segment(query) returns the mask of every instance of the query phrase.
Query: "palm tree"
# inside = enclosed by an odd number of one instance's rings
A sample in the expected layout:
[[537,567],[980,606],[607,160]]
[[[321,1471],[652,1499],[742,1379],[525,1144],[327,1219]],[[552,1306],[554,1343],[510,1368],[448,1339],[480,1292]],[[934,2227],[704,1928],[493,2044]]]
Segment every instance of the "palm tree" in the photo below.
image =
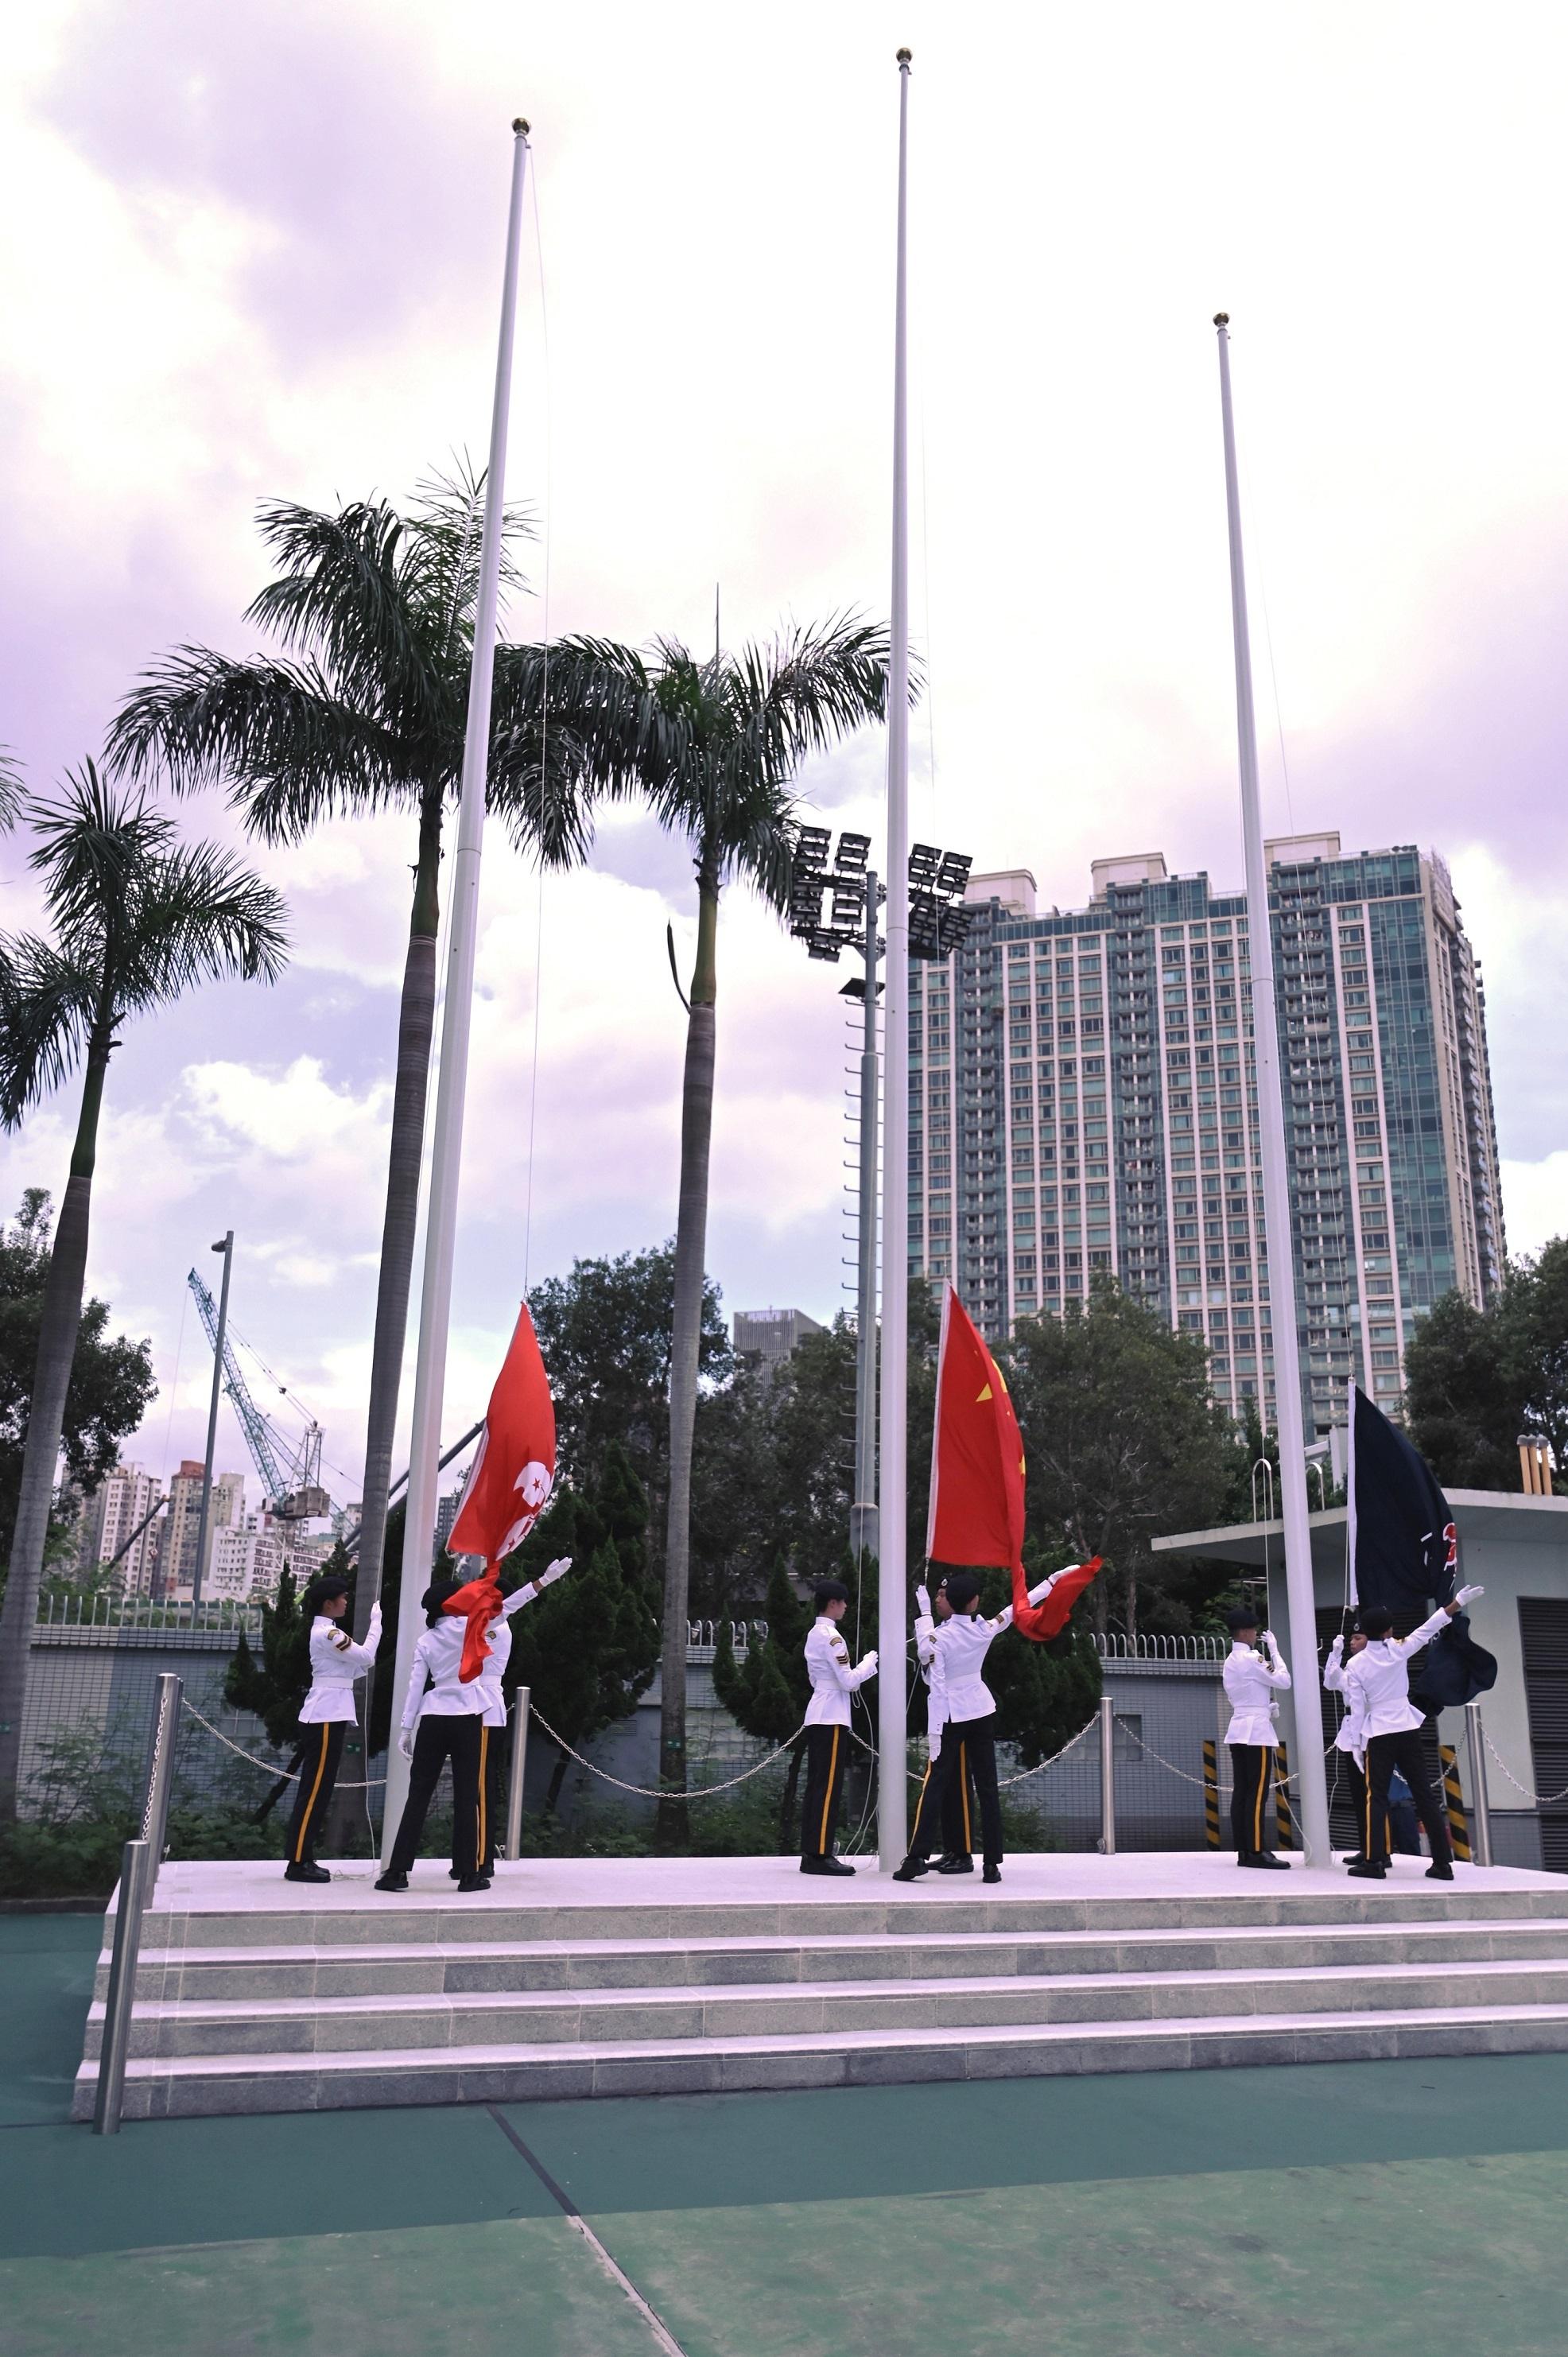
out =
[[[637,666],[648,698],[670,726],[659,741],[660,773],[644,780],[644,790],[662,823],[690,838],[697,882],[698,935],[688,1003],[670,1390],[670,1443],[661,1678],[660,1778],[672,1787],[686,1785],[685,1688],[692,1469],[703,1295],[716,1034],[717,930],[722,890],[732,880],[746,880],[777,910],[785,908],[799,823],[792,782],[802,760],[885,714],[889,659],[885,630],[843,616],[821,626],[789,630],[770,645],[748,644],[738,655],[701,662],[677,642],[660,641],[653,667]],[[672,1843],[685,1830],[682,1803],[660,1803],[660,1836]]]
[[53,937],[0,936],[0,1124],[15,1129],[31,1106],[81,1068],[83,1081],[78,1125],[48,1274],[7,1582],[0,1619],[0,1822],[15,1819],[31,1629],[36,1610],[69,1383],[81,1317],[97,1135],[110,1058],[125,1021],[171,1003],[202,983],[232,978],[274,980],[285,962],[285,909],[279,895],[216,845],[178,844],[173,823],[137,791],[115,792],[89,760],[55,800],[31,802],[21,813],[36,838],[29,863],[42,877]]
[[[272,630],[285,652],[240,660],[183,646],[144,679],[111,730],[109,760],[134,777],[156,768],[179,792],[221,781],[252,834],[271,844],[295,844],[325,820],[346,813],[407,811],[418,831],[402,997],[369,1400],[354,1625],[361,1635],[381,1582],[392,1459],[407,1323],[435,998],[439,867],[444,818],[460,786],[479,552],[483,476],[424,482],[405,517],[382,500],[355,502],[328,515],[280,500],[263,507],[261,534],[281,570],[253,601],[245,619]],[[660,715],[636,689],[636,669],[616,647],[499,645],[496,651],[488,803],[517,843],[553,866],[580,858],[589,842],[588,793],[625,791],[660,776]],[[502,584],[520,587],[513,549],[528,526],[520,510],[507,511]]]

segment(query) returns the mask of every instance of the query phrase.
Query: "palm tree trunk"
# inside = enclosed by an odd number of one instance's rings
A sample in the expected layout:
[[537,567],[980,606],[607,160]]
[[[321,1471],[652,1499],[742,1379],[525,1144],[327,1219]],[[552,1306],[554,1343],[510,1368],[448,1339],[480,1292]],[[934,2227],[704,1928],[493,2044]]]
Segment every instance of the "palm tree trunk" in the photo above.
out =
[[[426,792],[421,809],[419,848],[403,987],[367,1420],[367,1436],[353,1620],[354,1635],[362,1642],[372,1605],[381,1593],[392,1458],[409,1310],[435,1002],[442,793],[437,788]],[[360,1794],[335,1795],[330,1835],[340,1844],[363,1813]],[[367,1771],[345,1760],[343,1781],[355,1781]]]
[[22,1725],[28,1683],[30,1645],[47,1540],[69,1386],[81,1318],[97,1130],[112,1041],[108,1021],[99,1020],[89,1046],[81,1104],[68,1182],[55,1234],[45,1290],[12,1549],[0,1625],[0,1824],[15,1823],[17,1813]]
[[[669,1482],[662,1635],[660,1779],[665,1784],[683,1789],[687,1781],[686,1684],[692,1467],[705,1271],[705,1239],[714,1089],[715,1038],[717,886],[700,875],[698,948],[691,991],[682,1099],[682,1156],[674,1275],[670,1391]],[[664,1847],[682,1845],[688,1837],[686,1804],[671,1798],[659,1804],[656,1838]]]

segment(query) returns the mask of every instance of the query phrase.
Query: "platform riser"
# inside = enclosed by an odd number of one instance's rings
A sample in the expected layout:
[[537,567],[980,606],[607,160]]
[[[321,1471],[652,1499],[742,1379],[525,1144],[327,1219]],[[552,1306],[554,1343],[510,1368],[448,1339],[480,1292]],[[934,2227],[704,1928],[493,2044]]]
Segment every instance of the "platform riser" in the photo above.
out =
[[[1038,1975],[1050,1974],[1345,1968],[1391,1964],[1435,1964],[1539,1958],[1548,1963],[1568,1952],[1568,1925],[1368,1930],[1348,1934],[1058,1943],[1047,1940],[967,1945],[959,1941],[886,1943],[757,1950],[672,1947],[665,1951],[445,1956],[435,1953],[358,1960],[302,1949],[292,1956],[262,1962],[208,1960],[198,1954],[143,1955],[136,1991],[140,2001],[231,2003],[315,1997],[329,2002],[365,1996],[695,1986],[764,1982],[784,1985],[828,1980]],[[95,1995],[102,2001],[107,1988],[107,1964],[100,1961]]]
[[[338,2065],[248,2077],[242,2067],[221,2077],[127,2077],[124,2115],[127,2120],[398,2106],[908,2083],[1458,2055],[1568,2051],[1568,2022],[1391,2023],[1370,2018],[1364,2026],[1145,2033],[1135,2039],[1100,2036],[1045,2045],[913,2046],[843,2051],[591,2059],[360,2071]],[[92,2081],[78,2081],[73,2115],[91,2116]]]

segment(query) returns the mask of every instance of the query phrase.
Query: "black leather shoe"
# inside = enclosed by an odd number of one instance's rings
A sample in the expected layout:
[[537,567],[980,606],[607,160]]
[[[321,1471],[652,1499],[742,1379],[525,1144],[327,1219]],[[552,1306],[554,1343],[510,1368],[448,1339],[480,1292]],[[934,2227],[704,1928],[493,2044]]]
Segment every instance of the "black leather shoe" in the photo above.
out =
[[489,1877],[476,1873],[462,1876],[457,1882],[457,1889],[461,1894],[488,1889],[490,1886]]
[[1383,1879],[1386,1875],[1386,1868],[1380,1864],[1362,1863],[1349,1867],[1348,1873],[1352,1878]]
[[915,1860],[907,1858],[895,1872],[892,1878],[908,1883],[921,1878],[931,1870],[929,1860]]
[[1447,1862],[1434,1862],[1426,1870],[1426,1878],[1448,1880],[1452,1882],[1455,1878],[1452,1864]]
[[328,1883],[331,1878],[329,1871],[311,1859],[290,1864],[285,1867],[285,1878],[295,1882],[317,1883]]
[[1000,1865],[989,1862],[983,1866],[983,1879],[985,1884],[999,1884],[1002,1878]]
[[972,1874],[975,1869],[972,1857],[966,1854],[947,1854],[937,1861],[935,1870],[946,1875]]
[[379,1891],[404,1891],[409,1888],[408,1875],[401,1870],[390,1869],[378,1878],[374,1887]]
[[1290,1870],[1289,1861],[1273,1853],[1257,1852],[1251,1861],[1254,1867],[1267,1870]]
[[810,1875],[841,1877],[853,1875],[855,1869],[849,1863],[832,1855],[803,1857],[800,1861],[800,1872]]

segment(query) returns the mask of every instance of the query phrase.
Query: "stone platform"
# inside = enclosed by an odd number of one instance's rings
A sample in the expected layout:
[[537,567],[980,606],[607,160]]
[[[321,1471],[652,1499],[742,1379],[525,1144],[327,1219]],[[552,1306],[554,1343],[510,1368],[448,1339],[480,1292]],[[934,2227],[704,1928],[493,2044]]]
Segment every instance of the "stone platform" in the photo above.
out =
[[[567,1860],[500,1865],[489,1892],[459,1898],[441,1864],[422,1861],[407,1894],[376,1895],[372,1865],[336,1863],[330,1886],[291,1885],[271,1863],[168,1864],[145,1918],[124,2104],[126,2118],[1022,2076],[1472,2052],[1568,2050],[1568,1877],[1460,1866],[1451,1887],[1425,1880],[1423,1861],[1401,1859],[1383,1884],[1349,1880],[1341,1868],[1263,1876],[1209,1853],[1016,1857],[999,1888],[965,1877],[894,1884],[864,1863],[852,1882],[802,1878],[793,1859]],[[76,2091],[76,2116],[92,2112],[111,1921]]]

